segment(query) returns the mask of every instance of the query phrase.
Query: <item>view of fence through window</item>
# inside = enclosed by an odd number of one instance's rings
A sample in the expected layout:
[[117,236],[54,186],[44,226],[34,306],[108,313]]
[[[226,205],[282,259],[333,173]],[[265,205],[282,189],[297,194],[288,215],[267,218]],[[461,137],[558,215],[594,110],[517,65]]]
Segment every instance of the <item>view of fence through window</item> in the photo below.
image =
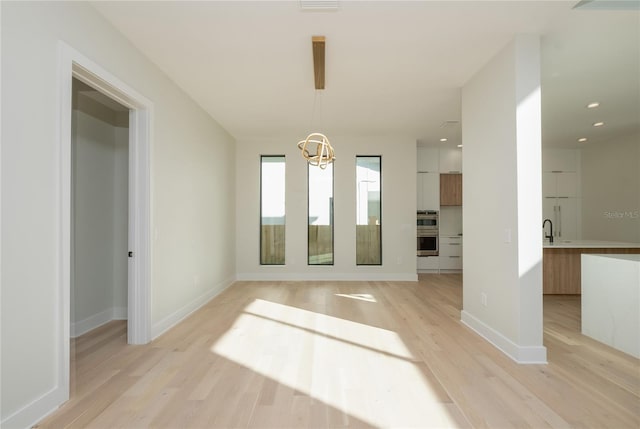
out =
[[261,156],[260,209],[261,226],[260,231],[260,265],[285,265],[285,156]]
[[333,214],[333,164],[330,164],[324,169],[312,166],[308,166],[308,265],[333,265],[334,259]]
[[356,265],[382,265],[381,229],[381,156],[356,156]]

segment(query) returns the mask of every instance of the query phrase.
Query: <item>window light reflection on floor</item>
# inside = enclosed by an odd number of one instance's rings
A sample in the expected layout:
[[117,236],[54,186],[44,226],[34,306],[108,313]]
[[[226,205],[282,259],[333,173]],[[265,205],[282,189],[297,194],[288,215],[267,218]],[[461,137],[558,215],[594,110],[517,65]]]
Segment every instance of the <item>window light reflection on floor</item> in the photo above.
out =
[[348,298],[359,300],[376,303],[377,301],[373,295],[369,294],[335,294],[335,296],[343,297]]
[[211,351],[291,388],[296,389],[352,416],[375,426],[456,427],[456,423],[447,410],[451,404],[443,403],[443,392],[433,389],[419,368],[425,364],[413,356],[398,335],[392,331],[273,302],[257,299],[248,305],[229,330],[212,345]]

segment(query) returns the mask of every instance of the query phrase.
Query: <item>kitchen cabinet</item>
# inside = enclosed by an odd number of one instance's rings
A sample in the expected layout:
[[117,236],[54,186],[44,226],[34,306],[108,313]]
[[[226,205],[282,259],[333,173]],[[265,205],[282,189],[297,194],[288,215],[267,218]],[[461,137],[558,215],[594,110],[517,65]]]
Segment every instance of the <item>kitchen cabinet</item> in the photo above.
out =
[[554,235],[554,239],[565,240],[573,240],[579,238],[579,224],[580,217],[578,211],[579,201],[579,187],[576,172],[558,172],[543,172],[543,219],[549,219],[553,222]]
[[439,268],[439,256],[417,256],[417,270],[422,271],[437,271]]
[[439,171],[442,173],[462,173],[462,150],[458,148],[459,149],[453,149],[441,148],[439,151]]
[[542,162],[543,172],[552,172],[556,171],[563,172],[579,172],[580,156],[579,150],[573,149],[545,149],[542,154]]
[[438,210],[440,204],[439,197],[440,175],[434,172],[430,173],[425,172],[417,173],[417,210]]
[[[545,197],[543,200],[543,219],[551,219],[553,226],[553,232],[554,240],[573,240],[578,239],[578,222],[578,199],[566,197]],[[548,234],[549,228],[548,225],[545,229],[545,235]]]
[[433,148],[417,147],[417,172],[439,172],[439,152],[437,148]]
[[462,174],[440,174],[440,206],[462,206]]
[[542,177],[542,189],[544,197],[578,197],[580,193],[577,173],[573,172],[563,172],[558,171],[554,172],[543,172]]
[[439,265],[440,270],[462,270],[462,236],[440,236]]

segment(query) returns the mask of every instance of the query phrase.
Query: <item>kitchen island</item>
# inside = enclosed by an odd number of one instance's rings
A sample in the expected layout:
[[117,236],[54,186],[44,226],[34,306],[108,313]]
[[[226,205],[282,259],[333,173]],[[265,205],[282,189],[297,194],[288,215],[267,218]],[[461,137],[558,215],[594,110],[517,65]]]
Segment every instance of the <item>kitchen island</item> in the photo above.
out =
[[635,357],[640,358],[640,287],[640,255],[619,255],[587,254],[582,256],[581,330],[583,334]]
[[552,243],[544,242],[543,249],[543,294],[581,294],[581,254],[640,254],[640,243],[633,243],[587,240],[563,240]]

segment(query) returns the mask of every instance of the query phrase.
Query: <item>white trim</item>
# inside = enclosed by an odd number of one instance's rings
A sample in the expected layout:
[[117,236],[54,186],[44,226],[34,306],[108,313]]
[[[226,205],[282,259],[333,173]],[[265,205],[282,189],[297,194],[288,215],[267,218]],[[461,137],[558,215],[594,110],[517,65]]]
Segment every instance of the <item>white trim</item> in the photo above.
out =
[[113,307],[88,317],[82,320],[72,323],[70,329],[70,337],[75,338],[101,326],[113,320],[127,320],[127,307]]
[[399,281],[418,282],[418,274],[396,273],[366,273],[362,272],[356,273],[320,273],[307,272],[303,273],[237,273],[237,281]]
[[190,315],[199,309],[221,293],[234,283],[235,278],[229,278],[216,285],[204,294],[184,306],[161,320],[153,324],[152,331],[152,338],[155,339],[185,319]]
[[[70,202],[68,196],[70,185],[71,105],[71,76],[76,78],[98,89],[106,95],[122,104],[130,109],[129,138],[129,208],[129,250],[134,251],[134,257],[129,259],[129,268],[128,343],[133,344],[144,344],[151,340],[150,282],[150,227],[151,223],[150,214],[151,197],[150,178],[150,147],[153,103],[107,71],[61,41],[61,70],[60,77],[61,93],[60,132],[62,205],[61,209],[62,233],[61,241],[68,243],[70,235],[69,230],[70,220]],[[63,247],[62,256],[62,269],[65,275],[62,282],[65,289],[69,284],[69,250]],[[63,297],[64,301],[68,301],[68,297]]]
[[512,341],[477,318],[464,310],[461,311],[461,322],[471,329],[516,362],[520,364],[547,364],[547,351],[545,346],[520,346]]
[[60,404],[65,401],[66,395],[68,396],[68,392],[65,392],[58,386],[34,400],[9,416],[1,422],[0,426],[8,428],[30,428],[37,424],[43,417],[57,410]]

